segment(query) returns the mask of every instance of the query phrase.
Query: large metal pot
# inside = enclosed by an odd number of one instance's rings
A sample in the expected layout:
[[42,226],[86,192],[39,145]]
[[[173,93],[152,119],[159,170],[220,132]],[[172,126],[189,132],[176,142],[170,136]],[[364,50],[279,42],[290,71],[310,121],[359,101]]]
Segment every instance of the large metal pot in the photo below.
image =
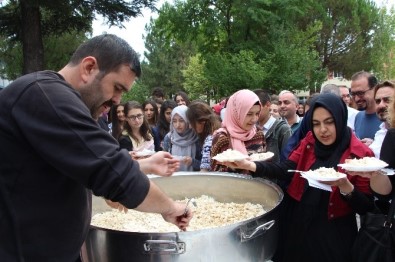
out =
[[[248,202],[262,204],[268,212],[258,217],[227,226],[204,230],[168,233],[144,233],[124,232],[100,228],[91,226],[83,252],[84,261],[116,262],[131,261],[216,261],[263,261],[269,259],[273,256],[277,243],[278,228],[277,219],[279,214],[278,207],[283,197],[283,192],[277,185],[269,181],[261,179],[254,179],[248,176],[226,173],[179,172],[170,177],[164,177],[152,178],[159,187],[174,199],[182,199],[207,195],[214,197],[217,201],[243,203]],[[94,212],[101,209],[94,204]]]

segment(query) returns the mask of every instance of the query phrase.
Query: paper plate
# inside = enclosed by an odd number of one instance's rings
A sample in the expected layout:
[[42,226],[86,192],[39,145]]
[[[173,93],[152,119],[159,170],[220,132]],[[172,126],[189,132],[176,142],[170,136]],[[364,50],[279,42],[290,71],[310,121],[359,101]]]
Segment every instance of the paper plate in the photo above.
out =
[[302,176],[318,181],[335,181],[342,178],[346,177],[347,175],[343,173],[336,172],[336,174],[335,175],[331,174],[325,174],[321,172],[312,171],[310,170],[311,171],[301,172]]
[[249,157],[248,155],[245,155],[238,151],[236,150],[228,149],[220,153],[213,157],[213,159],[218,161],[219,162],[230,162],[239,161],[245,159]]
[[388,164],[384,162],[383,163],[364,165],[355,165],[346,163],[342,164],[338,164],[338,166],[348,171],[361,172],[367,172],[378,171],[384,168],[389,165]]
[[145,150],[135,152],[135,154],[137,157],[141,157],[150,156],[156,153],[155,151],[144,149]]

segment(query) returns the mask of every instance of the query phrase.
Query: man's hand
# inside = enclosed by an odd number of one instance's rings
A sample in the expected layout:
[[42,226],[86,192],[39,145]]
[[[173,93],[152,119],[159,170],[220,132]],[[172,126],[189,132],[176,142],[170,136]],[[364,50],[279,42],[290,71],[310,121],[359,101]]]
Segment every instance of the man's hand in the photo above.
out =
[[186,231],[186,229],[189,225],[189,223],[193,216],[193,212],[188,207],[187,212],[185,215],[186,206],[187,208],[186,203],[184,203],[174,202],[172,209],[168,212],[162,214],[162,218],[163,217],[165,221],[172,223],[179,227],[182,231]]
[[114,202],[110,200],[104,199],[107,204],[108,205],[112,208],[117,209],[120,211],[122,211],[126,213],[128,212],[128,209],[120,203],[118,202]]
[[156,153],[148,158],[143,159],[139,159],[138,161],[140,165],[140,170],[144,172],[146,174],[153,174],[161,176],[171,176],[174,172],[178,170],[180,166],[180,161],[174,158],[173,157],[170,153],[163,151],[161,151]]

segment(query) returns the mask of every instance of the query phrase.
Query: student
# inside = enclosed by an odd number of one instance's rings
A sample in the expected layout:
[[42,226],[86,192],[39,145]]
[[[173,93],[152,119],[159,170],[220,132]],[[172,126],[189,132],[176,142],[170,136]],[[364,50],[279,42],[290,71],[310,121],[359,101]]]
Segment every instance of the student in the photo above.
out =
[[120,103],[120,104],[112,106],[110,111],[111,119],[111,133],[114,138],[118,140],[118,139],[122,132],[124,125],[125,119],[124,108],[124,104]]
[[159,115],[158,123],[157,125],[154,129],[155,131],[158,135],[160,143],[161,151],[163,148],[163,140],[166,135],[170,130],[171,114],[172,110],[177,106],[176,102],[172,100],[167,100],[163,102]]
[[265,152],[265,142],[262,130],[256,126],[261,110],[261,104],[258,96],[250,90],[239,90],[231,96],[227,103],[225,118],[222,122],[222,127],[214,132],[211,153],[211,170],[215,171],[248,173],[246,170],[233,170],[212,158],[228,149],[234,149],[246,155],[257,153]]
[[324,182],[331,186],[331,192],[309,186],[308,182],[298,173],[288,172],[288,170],[314,170],[322,167],[338,169],[337,164],[344,163],[347,158],[362,158],[366,156],[373,156],[373,152],[360,141],[356,137],[347,125],[347,109],[340,97],[332,94],[320,94],[308,110],[312,113],[311,121],[312,129],[300,143],[296,149],[292,151],[288,159],[278,164],[267,162],[255,162],[244,160],[233,163],[229,162],[225,164],[231,167],[250,170],[255,177],[281,178],[289,183],[281,208],[280,231],[279,246],[274,261],[309,261],[346,262],[351,261],[351,250],[357,231],[356,213],[363,214],[372,209],[373,205],[368,179],[357,176],[347,176],[332,182]]
[[212,135],[214,131],[221,127],[221,123],[219,120],[219,116],[215,114],[208,104],[198,101],[193,101],[189,106],[186,115],[191,126],[197,134],[199,138],[199,144],[202,149],[202,156],[200,168],[200,171],[210,171],[211,169],[210,162],[211,164],[211,156],[210,158],[212,143]]
[[181,91],[180,91],[176,93],[174,97],[174,101],[179,105],[184,105],[188,106],[190,103],[189,97],[188,96],[185,92]]
[[148,123],[150,126],[151,127],[155,127],[157,124],[159,112],[158,109],[156,102],[152,100],[146,100],[142,105],[144,112],[145,118]]
[[120,138],[119,139],[119,143],[121,148],[125,148],[129,151],[137,152],[145,150],[155,151],[159,151],[160,143],[159,145],[159,140],[155,138],[151,129],[149,125],[144,116],[143,110],[141,104],[135,101],[128,101],[124,106],[125,117],[126,119],[124,129]]
[[171,153],[174,156],[181,157],[181,162],[180,171],[200,171],[201,152],[201,148],[199,146],[199,141],[197,136],[194,130],[190,128],[188,120],[186,114],[188,107],[184,105],[181,105],[174,108],[171,114],[171,119],[170,132],[165,136],[163,144],[164,146],[164,150]]

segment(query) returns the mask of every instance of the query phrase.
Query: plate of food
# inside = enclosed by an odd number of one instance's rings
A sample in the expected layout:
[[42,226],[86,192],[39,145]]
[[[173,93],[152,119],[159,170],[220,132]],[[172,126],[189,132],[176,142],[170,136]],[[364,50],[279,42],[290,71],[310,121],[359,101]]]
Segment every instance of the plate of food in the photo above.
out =
[[338,172],[333,168],[328,168],[322,167],[315,170],[311,170],[303,172],[301,172],[301,174],[303,177],[312,179],[318,181],[335,181],[342,178],[346,177],[347,175],[343,173]]
[[155,151],[146,149],[141,150],[143,151],[134,151],[136,157],[143,157],[150,156],[156,153]]
[[363,157],[365,158],[357,159],[346,159],[345,163],[341,164],[338,164],[338,166],[348,171],[363,172],[368,172],[377,171],[382,169],[388,166],[389,165],[385,162],[381,160],[374,157]]
[[263,161],[270,160],[274,155],[274,153],[272,152],[266,152],[262,153],[254,153],[249,156],[250,160],[253,161]]
[[248,155],[244,155],[244,154],[236,150],[230,149],[228,149],[220,153],[213,157],[213,159],[218,161],[219,162],[231,162],[243,160],[248,158]]

